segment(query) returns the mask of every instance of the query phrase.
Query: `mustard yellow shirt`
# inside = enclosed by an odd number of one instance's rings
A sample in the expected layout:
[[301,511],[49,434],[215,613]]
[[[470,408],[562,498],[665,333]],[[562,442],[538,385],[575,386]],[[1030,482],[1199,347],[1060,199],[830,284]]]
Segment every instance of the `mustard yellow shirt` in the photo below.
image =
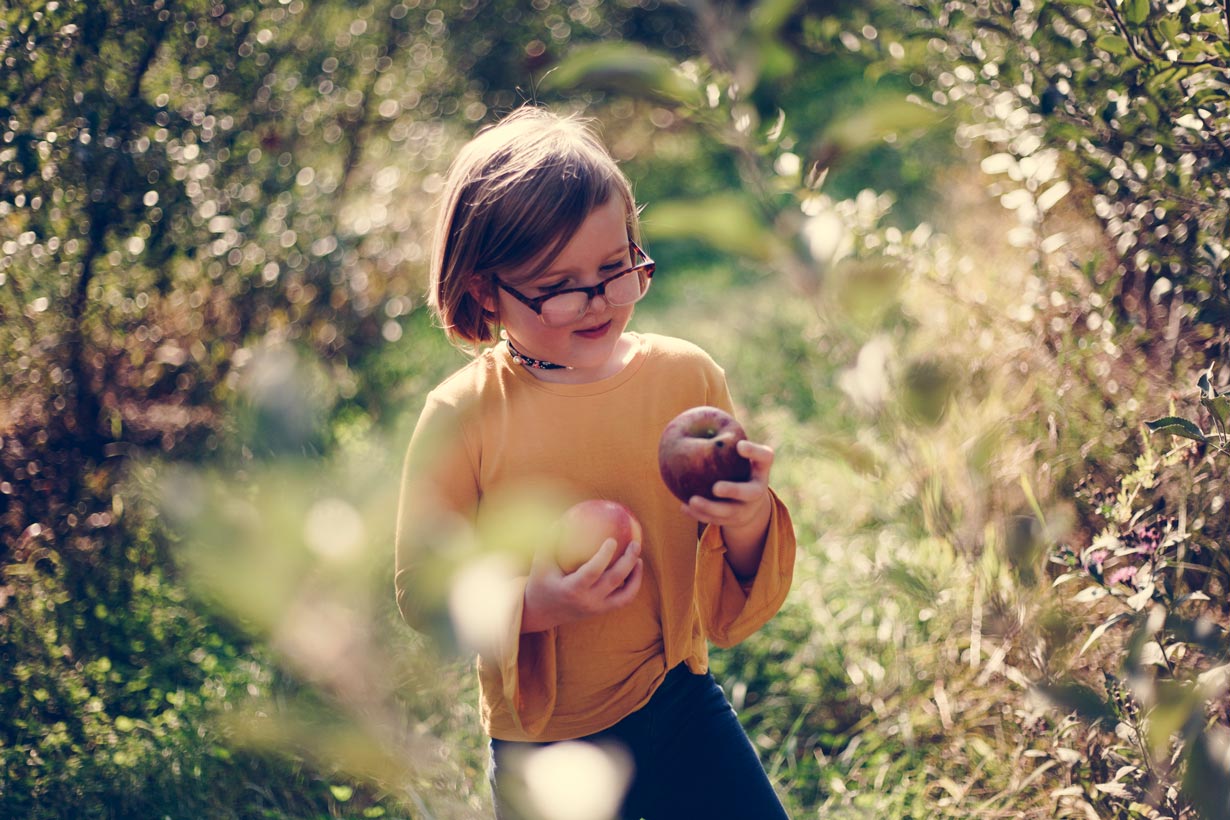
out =
[[682,662],[697,674],[708,670],[707,641],[723,647],[742,641],[770,619],[782,605],[792,580],[796,543],[789,512],[775,494],[765,549],[756,576],[740,582],[727,562],[719,526],[699,526],[683,512],[658,475],[658,436],[670,419],[689,407],[706,404],[733,410],[724,373],[703,350],[690,343],[661,335],[628,333],[635,350],[629,364],[617,375],[585,385],[543,382],[512,361],[505,343],[487,349],[430,393],[407,452],[397,536],[396,595],[403,617],[415,624],[415,552],[419,547],[424,478],[432,483],[432,502],[472,520],[487,493],[497,488],[547,479],[577,498],[607,498],[626,504],[643,525],[644,578],[637,598],[621,609],[540,632],[520,635],[520,605],[512,613],[503,649],[478,656],[482,725],[493,738],[548,741],[580,737],[605,729],[646,704],[669,670]]

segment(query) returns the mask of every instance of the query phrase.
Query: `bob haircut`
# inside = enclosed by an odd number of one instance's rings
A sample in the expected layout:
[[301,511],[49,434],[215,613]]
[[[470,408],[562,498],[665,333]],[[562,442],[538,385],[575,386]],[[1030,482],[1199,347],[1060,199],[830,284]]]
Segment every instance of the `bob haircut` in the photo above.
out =
[[[629,181],[584,120],[559,115],[528,105],[483,130],[462,149],[450,167],[444,189],[430,269],[429,304],[451,341],[472,347],[495,340],[500,316],[483,305],[497,303],[496,276],[524,266],[540,271],[552,263],[596,206],[605,205],[613,194],[624,201],[629,240],[640,241],[637,212]],[[523,276],[519,281],[505,280],[512,286],[528,280]]]

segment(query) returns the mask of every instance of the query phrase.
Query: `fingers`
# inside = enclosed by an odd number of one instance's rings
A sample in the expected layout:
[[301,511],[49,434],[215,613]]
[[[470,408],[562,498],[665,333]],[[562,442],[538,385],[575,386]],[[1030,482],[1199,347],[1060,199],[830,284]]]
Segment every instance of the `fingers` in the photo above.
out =
[[621,607],[631,602],[636,596],[640,588],[644,573],[644,562],[638,559],[624,581],[606,600],[612,609]]
[[752,481],[763,478],[766,482],[776,453],[771,447],[744,439],[737,444],[737,452],[752,463]]
[[566,577],[566,583],[571,583],[579,601],[594,615],[621,606],[631,600],[639,589],[643,566],[640,542],[631,541],[620,557],[611,561],[618,546],[614,539],[607,539],[597,553],[581,567]]
[[641,545],[635,541],[631,541],[622,555],[608,567],[604,575],[619,585],[625,585],[628,579],[638,566],[643,563],[641,559]]
[[607,538],[594,555],[571,574],[575,580],[588,586],[594,585],[602,576],[610,564],[618,545],[614,538]]
[[774,450],[770,447],[747,440],[741,440],[737,446],[738,452],[752,463],[751,477],[745,482],[719,481],[714,484],[712,491],[717,500],[698,498],[691,499],[689,504],[694,511],[709,515],[721,515],[723,510],[719,505],[724,501],[749,503],[758,499],[765,493],[774,457]]
[[752,515],[752,510],[763,501],[768,492],[768,481],[775,455],[771,447],[744,439],[737,444],[739,454],[748,459],[752,465],[751,477],[745,482],[719,481],[713,485],[713,499],[695,495],[682,506],[682,512],[702,523],[723,525],[736,524]]

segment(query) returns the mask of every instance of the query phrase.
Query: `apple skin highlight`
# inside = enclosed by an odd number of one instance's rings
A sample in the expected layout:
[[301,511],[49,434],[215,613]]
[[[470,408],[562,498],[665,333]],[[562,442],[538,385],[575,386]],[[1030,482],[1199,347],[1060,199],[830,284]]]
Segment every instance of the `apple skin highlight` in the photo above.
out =
[[718,481],[747,482],[751,477],[751,462],[737,453],[737,443],[746,439],[745,431],[736,419],[720,408],[709,406],[697,406],[684,411],[669,422],[664,429],[659,444],[659,467],[664,482],[671,493],[685,503],[694,495],[719,501],[713,494],[713,485]]
[[590,499],[575,504],[566,511],[561,520],[556,552],[556,562],[565,573],[574,572],[596,554],[607,538],[614,538],[618,545],[610,563],[619,559],[631,541],[642,542],[644,528],[627,507],[617,502],[604,499]]

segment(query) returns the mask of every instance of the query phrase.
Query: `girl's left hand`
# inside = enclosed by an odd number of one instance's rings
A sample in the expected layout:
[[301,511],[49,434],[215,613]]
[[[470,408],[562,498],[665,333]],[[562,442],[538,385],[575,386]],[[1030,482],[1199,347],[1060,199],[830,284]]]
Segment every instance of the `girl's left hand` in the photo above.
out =
[[767,525],[770,502],[768,490],[770,473],[775,454],[771,447],[744,439],[737,444],[737,452],[752,463],[751,478],[745,482],[719,481],[714,484],[712,492],[718,500],[707,499],[701,496],[693,496],[683,507],[684,512],[699,522],[719,525],[725,530],[755,530],[758,536]]

